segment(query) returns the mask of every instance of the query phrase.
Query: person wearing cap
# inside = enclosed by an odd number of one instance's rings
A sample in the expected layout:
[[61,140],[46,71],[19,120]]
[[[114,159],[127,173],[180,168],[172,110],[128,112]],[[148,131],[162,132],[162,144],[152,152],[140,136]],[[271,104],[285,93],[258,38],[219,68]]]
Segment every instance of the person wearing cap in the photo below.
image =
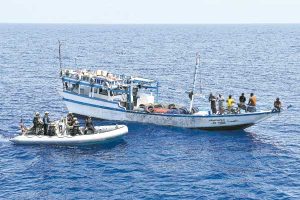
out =
[[33,120],[33,128],[32,128],[34,133],[37,134],[38,134],[39,130],[38,131],[40,124],[41,126],[41,121],[39,112],[36,112],[34,117]]
[[44,131],[44,135],[47,135],[48,131],[48,127],[50,122],[49,116],[49,112],[45,112],[43,119],[43,125]]
[[275,110],[280,112],[282,106],[281,102],[279,98],[276,98],[275,102],[274,100],[274,109],[277,109]]
[[93,134],[95,130],[91,117],[90,116],[86,118],[85,123],[85,127],[84,134],[87,134],[87,131],[90,130],[91,130]]

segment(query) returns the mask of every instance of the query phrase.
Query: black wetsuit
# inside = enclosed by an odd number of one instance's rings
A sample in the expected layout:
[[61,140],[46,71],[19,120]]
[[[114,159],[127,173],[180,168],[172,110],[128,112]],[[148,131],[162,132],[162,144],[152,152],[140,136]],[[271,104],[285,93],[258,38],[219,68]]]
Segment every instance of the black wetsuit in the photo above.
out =
[[39,128],[40,122],[40,118],[36,116],[33,118],[33,130],[36,135],[37,133],[37,129]]
[[95,131],[93,123],[91,119],[86,119],[85,126],[85,132],[84,132],[86,135],[88,130],[92,130],[94,134],[94,129]]

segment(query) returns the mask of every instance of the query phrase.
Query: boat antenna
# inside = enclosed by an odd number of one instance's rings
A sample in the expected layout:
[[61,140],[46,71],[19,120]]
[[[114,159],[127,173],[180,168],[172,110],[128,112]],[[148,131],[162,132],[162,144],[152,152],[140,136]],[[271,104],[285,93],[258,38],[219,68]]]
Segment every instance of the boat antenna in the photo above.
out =
[[194,71],[194,75],[193,84],[192,90],[189,94],[189,97],[191,101],[190,103],[190,107],[189,111],[192,112],[192,111],[194,100],[195,85],[197,76],[197,71],[200,64],[200,54],[198,53],[196,53],[196,63]]
[[61,48],[62,44],[60,40],[58,40],[59,50],[59,62],[61,72],[62,70],[62,65],[61,52]]
[[77,58],[75,56],[74,60],[75,68],[77,68]]

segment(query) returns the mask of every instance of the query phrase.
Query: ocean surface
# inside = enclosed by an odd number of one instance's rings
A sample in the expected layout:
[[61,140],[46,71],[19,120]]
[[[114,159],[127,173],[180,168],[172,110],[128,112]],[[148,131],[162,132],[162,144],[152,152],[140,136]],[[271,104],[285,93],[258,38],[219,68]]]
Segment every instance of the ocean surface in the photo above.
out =
[[[82,25],[0,24],[0,199],[300,199],[300,25],[146,25]],[[17,134],[20,118],[29,126],[35,112],[49,111],[51,120],[57,119],[68,112],[57,91],[60,87],[58,55],[58,39],[62,41],[63,65],[77,68],[102,69],[121,74],[137,75],[158,80],[160,84],[159,101],[187,105],[189,101],[187,93],[191,88],[196,52],[201,54],[201,85],[198,77],[196,89],[207,96],[211,92],[227,96],[231,93],[236,100],[243,91],[248,98],[250,91],[257,95],[259,109],[270,109],[276,97],[280,97],[285,108],[289,105],[293,106],[281,114],[242,131],[205,131],[132,123],[127,123],[130,132],[121,140],[112,143],[91,146],[73,147],[47,146],[22,146],[14,145],[8,140]],[[209,110],[208,99],[198,97],[195,103],[204,110]],[[96,124],[113,124],[118,122],[96,120]]]

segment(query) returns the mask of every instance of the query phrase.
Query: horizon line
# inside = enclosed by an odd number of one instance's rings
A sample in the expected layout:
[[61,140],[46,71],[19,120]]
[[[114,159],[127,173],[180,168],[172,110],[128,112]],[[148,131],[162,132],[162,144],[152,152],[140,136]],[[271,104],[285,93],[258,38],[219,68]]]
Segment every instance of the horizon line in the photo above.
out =
[[234,23],[91,23],[73,22],[0,22],[0,24],[11,24],[38,25],[299,25],[300,23],[300,22],[250,22],[238,23],[232,22]]

